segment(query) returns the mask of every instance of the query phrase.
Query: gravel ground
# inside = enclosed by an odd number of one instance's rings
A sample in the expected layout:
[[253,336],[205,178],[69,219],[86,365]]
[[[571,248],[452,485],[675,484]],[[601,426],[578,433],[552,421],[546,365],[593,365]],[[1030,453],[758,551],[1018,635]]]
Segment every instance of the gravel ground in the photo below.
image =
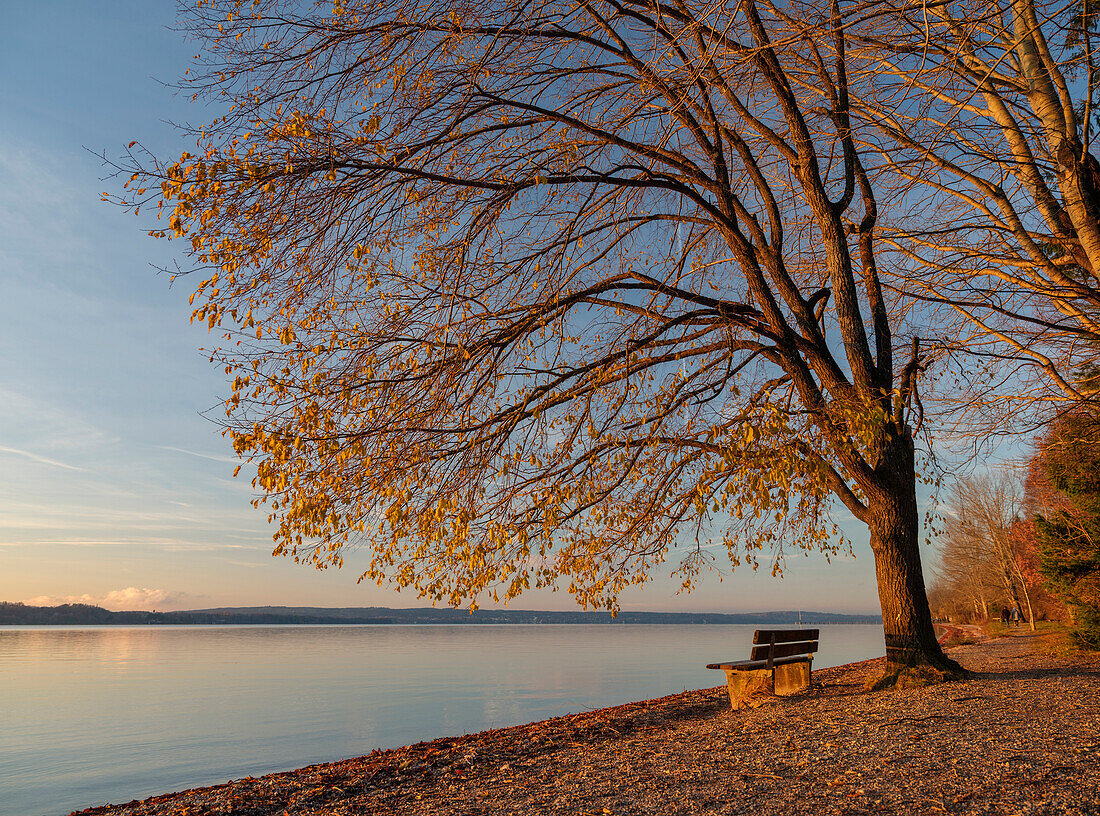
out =
[[950,649],[950,654],[975,674],[971,679],[924,688],[865,693],[862,684],[881,669],[881,659],[814,672],[814,685],[806,694],[772,699],[759,708],[730,712],[724,686],[516,727],[424,743],[340,762],[81,812],[87,816],[180,816],[345,814],[451,816],[474,814],[852,814],[871,813],[1046,814],[1100,814],[1100,657],[1049,653],[1049,639],[1023,634]]

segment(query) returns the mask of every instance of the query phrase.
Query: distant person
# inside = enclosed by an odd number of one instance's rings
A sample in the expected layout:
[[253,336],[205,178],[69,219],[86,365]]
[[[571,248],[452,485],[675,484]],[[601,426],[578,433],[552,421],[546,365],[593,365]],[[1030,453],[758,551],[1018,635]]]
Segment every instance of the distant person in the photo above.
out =
[[1011,611],[1011,625],[1014,627],[1018,627],[1020,624],[1020,620],[1021,616],[1019,612],[1018,608],[1014,607]]
[[1008,607],[1003,607],[1001,613],[1001,620],[1002,624],[1007,626],[1010,621],[1010,613]]

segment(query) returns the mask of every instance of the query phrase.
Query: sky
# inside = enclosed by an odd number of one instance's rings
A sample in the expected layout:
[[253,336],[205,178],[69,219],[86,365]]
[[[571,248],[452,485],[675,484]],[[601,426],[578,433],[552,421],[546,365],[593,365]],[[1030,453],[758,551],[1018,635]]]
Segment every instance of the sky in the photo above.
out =
[[[172,243],[147,238],[149,222],[100,201],[102,192],[119,188],[98,156],[118,157],[132,139],[165,157],[192,147],[170,123],[212,119],[211,110],[174,94],[169,85],[186,70],[195,51],[173,27],[177,7],[169,0],[41,2],[0,5],[0,244],[0,500],[0,600],[48,604],[80,601],[118,609],[180,609],[252,605],[424,606],[415,594],[355,583],[367,554],[353,553],[342,570],[317,571],[274,557],[265,511],[252,508],[250,479],[232,477],[237,461],[214,419],[228,385],[200,349],[212,342],[204,327],[189,325],[191,283],[157,271],[183,259]],[[778,609],[808,609],[862,613],[879,611],[873,564],[865,532],[849,518],[845,526],[856,543],[854,558],[792,557],[782,580],[743,568],[719,581],[710,577],[690,595],[677,595],[674,581],[661,579],[622,596],[622,609],[733,612]],[[563,591],[525,595],[510,607],[523,609],[576,609],[573,598]]]

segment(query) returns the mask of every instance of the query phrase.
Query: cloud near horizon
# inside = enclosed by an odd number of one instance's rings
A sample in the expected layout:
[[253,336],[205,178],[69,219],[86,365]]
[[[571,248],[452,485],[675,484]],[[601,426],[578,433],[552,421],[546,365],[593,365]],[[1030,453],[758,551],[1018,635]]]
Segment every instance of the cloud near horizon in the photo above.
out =
[[113,611],[128,611],[177,609],[194,597],[186,593],[158,589],[131,587],[111,591],[102,596],[95,596],[90,594],[61,596],[52,596],[44,595],[24,600],[23,603],[33,606],[55,606],[65,604],[84,604],[97,605]]

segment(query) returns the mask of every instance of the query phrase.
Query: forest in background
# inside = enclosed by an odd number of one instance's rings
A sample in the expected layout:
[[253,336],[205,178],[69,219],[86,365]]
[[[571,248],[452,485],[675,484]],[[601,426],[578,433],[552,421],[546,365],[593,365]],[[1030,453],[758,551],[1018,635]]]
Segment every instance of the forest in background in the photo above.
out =
[[943,620],[981,622],[1009,615],[1015,610],[1019,620],[1034,629],[1036,621],[1052,620],[1070,624],[1080,644],[1100,649],[1100,418],[1095,411],[1080,407],[1054,420],[1042,433],[1021,475],[981,475],[958,480],[947,498],[943,514],[944,525],[940,542],[940,564],[929,589],[930,606],[936,616]]

